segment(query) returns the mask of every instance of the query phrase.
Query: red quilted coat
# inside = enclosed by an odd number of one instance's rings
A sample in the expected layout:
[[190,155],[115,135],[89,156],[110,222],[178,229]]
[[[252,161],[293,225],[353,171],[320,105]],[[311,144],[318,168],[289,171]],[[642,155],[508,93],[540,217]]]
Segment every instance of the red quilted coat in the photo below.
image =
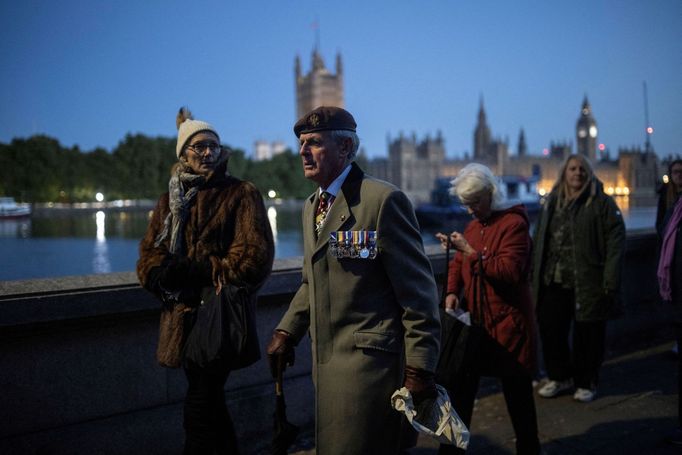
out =
[[[530,372],[534,371],[536,359],[534,312],[531,296],[530,281],[530,272],[532,241],[529,232],[529,225],[527,213],[523,205],[517,205],[507,209],[493,212],[490,218],[483,222],[476,219],[472,220],[464,231],[464,237],[478,254],[467,257],[458,252],[450,263],[448,283],[448,292],[462,295],[466,306],[475,322],[480,325],[524,367]],[[479,297],[477,276],[479,272],[482,262],[485,299]]]

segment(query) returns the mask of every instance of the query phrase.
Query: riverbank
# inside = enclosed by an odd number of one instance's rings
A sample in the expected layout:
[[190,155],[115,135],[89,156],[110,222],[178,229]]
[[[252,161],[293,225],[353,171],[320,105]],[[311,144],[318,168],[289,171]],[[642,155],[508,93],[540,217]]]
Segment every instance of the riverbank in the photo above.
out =
[[[44,203],[36,203],[32,204],[33,214],[40,216],[45,216],[54,213],[82,213],[102,211],[107,212],[138,211],[152,210],[155,207],[156,201],[147,199],[138,199],[134,200],[120,200],[97,202],[59,203],[50,202]],[[264,200],[266,207],[273,207],[285,209],[294,209],[302,207],[303,200],[293,199],[268,198]]]

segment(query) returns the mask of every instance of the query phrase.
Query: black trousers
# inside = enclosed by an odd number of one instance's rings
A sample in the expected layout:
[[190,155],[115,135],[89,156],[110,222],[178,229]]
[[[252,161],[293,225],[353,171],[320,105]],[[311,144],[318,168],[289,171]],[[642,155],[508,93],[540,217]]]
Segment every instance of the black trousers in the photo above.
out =
[[678,364],[678,423],[680,428],[682,428],[682,353],[679,352],[680,347],[682,347],[682,336],[678,334],[677,338],[678,352],[677,354]]
[[[594,389],[598,385],[599,371],[604,359],[606,327],[606,321],[575,321],[575,296],[573,290],[552,285],[543,289],[541,296],[541,303],[538,307],[537,314],[545,367],[550,380],[562,381],[572,378],[577,388]],[[571,347],[568,340],[573,327]]]
[[[489,336],[485,336],[478,342],[476,358],[466,371],[458,375],[452,387],[448,392],[454,408],[465,424],[469,427],[472,419],[474,403],[478,391],[480,378],[484,376],[498,377],[501,382],[504,398],[516,437],[516,450],[519,455],[535,455],[540,453],[540,445],[538,437],[537,419],[533,391],[531,374],[521,367],[509,353]],[[439,455],[462,454],[466,451],[450,445],[440,445]]]
[[217,455],[239,454],[237,440],[233,424],[225,403],[225,397],[224,386],[229,374],[229,368],[221,363],[216,362],[210,364],[203,368],[196,365],[190,365],[184,369],[189,383],[184,406],[184,425],[186,437],[183,455]]
[[678,313],[675,318],[676,320],[673,324],[673,328],[678,348],[677,358],[678,366],[677,376],[678,392],[678,424],[681,429],[682,427],[682,353],[679,351],[682,346],[682,321],[676,319],[679,319],[679,314]]

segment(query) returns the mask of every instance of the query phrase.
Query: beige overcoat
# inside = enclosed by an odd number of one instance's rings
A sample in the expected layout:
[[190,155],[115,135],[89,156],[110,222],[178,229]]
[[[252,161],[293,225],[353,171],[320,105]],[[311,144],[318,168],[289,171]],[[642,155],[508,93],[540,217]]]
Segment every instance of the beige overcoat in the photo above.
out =
[[[319,198],[317,191],[306,200],[303,210],[304,259],[302,284],[278,327],[300,340],[309,332],[312,343],[313,379],[315,386],[316,450],[319,455],[397,454],[401,423],[400,415],[390,405],[391,394],[402,385],[404,364],[433,371],[438,360],[440,328],[437,291],[429,260],[425,255],[416,217],[408,198],[394,186],[366,175],[354,164],[333,204],[319,238],[314,235],[314,217]],[[329,233],[342,230],[376,230],[378,254],[375,259],[336,258],[329,254]]]

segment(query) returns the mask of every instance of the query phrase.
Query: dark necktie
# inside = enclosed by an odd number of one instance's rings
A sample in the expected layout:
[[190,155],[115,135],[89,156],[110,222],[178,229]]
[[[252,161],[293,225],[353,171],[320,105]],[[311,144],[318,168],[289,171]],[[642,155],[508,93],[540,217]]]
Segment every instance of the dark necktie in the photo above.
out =
[[316,235],[319,235],[326,219],[327,214],[332,203],[335,197],[329,193],[325,191],[321,193],[318,207],[316,212],[315,221],[315,231]]

